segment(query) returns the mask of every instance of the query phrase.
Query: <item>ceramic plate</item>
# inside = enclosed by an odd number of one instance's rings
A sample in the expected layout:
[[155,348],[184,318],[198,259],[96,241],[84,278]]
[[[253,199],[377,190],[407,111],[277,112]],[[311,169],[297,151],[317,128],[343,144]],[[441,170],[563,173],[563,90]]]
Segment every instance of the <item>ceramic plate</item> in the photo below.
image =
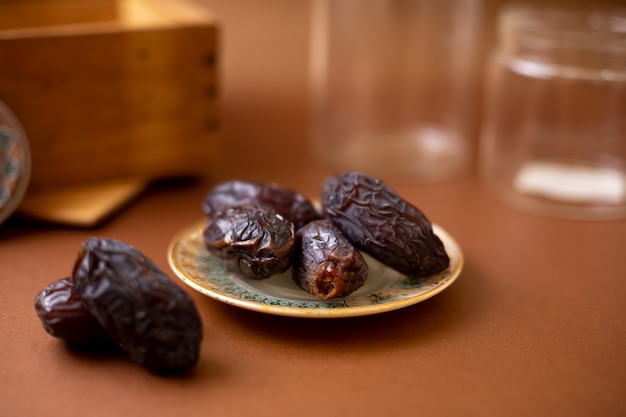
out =
[[4,103],[0,102],[0,224],[9,217],[18,207],[27,190],[30,178],[31,162],[31,157],[29,144],[21,125],[15,116],[11,111]]
[[174,238],[168,250],[168,261],[175,274],[186,284],[203,294],[225,303],[250,310],[276,315],[317,318],[331,318],[370,315],[403,308],[425,300],[441,292],[454,282],[462,270],[463,256],[459,247],[452,237],[439,226],[433,225],[434,230],[444,244],[451,260],[450,265],[446,270],[438,274],[422,278],[409,277],[383,265],[372,258],[365,255],[369,268],[369,274],[365,284],[347,297],[329,300],[321,300],[309,294],[297,286],[291,277],[291,271],[262,280],[251,280],[239,277],[226,271],[215,257],[207,251],[204,245],[202,233],[206,222],[202,222],[184,230]]

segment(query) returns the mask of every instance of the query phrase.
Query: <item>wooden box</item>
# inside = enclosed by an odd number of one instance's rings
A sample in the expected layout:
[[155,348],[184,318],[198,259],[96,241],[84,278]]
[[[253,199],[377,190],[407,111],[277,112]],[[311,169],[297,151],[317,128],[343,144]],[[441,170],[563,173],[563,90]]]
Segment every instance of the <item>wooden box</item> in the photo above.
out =
[[[0,98],[16,115],[21,122],[30,143],[32,157],[31,190],[127,178],[153,178],[184,175],[207,175],[217,168],[220,160],[218,79],[217,75],[218,31],[214,18],[204,9],[182,0],[126,0],[114,2],[105,0],[82,0],[83,8],[92,6],[91,21],[75,23],[76,14],[65,13],[76,0],[4,0],[0,7]],[[42,24],[42,17],[32,10],[60,11]]]
[[110,21],[116,20],[118,15],[117,1],[113,0],[0,0],[0,30],[13,29],[17,28],[46,26],[79,23]]

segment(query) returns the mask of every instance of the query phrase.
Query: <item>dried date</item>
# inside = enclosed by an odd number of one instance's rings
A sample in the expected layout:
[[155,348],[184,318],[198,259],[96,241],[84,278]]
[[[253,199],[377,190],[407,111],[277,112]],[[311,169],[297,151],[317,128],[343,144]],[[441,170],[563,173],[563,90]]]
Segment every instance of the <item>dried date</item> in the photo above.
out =
[[113,337],[109,334],[83,304],[72,279],[68,277],[54,281],[44,288],[36,297],[34,303],[36,311],[44,328],[50,335],[59,338],[72,345],[97,345],[106,344],[114,341]]
[[115,339],[134,361],[147,368],[156,371],[189,369],[198,361],[202,330],[201,320],[192,299],[166,276],[150,259],[133,247],[123,242],[111,239],[91,238],[84,242],[75,263],[72,276],[77,290],[85,307]]
[[440,272],[449,266],[449,258],[441,241],[433,231],[431,223],[420,210],[405,200],[388,185],[379,179],[362,173],[349,172],[329,177],[325,182],[322,189],[322,212],[328,218],[346,235],[355,246],[377,259],[384,264],[405,274],[416,276],[425,276]]
[[307,224],[296,232],[296,239],[294,260],[292,272],[294,280],[300,288],[319,298],[328,299],[347,296],[362,286],[365,282],[368,272],[368,266],[364,258],[341,231],[328,220],[317,220]]
[[209,191],[202,203],[203,212],[209,216],[227,208],[240,205],[253,204],[263,205],[272,209],[294,223],[296,230],[312,220],[320,218],[312,203],[302,194],[284,187],[275,183],[233,180],[219,184]]
[[275,274],[284,272],[291,266],[295,235],[295,229],[293,223],[268,207],[253,204],[231,207],[212,214],[203,233],[204,242],[208,250],[219,258],[228,270],[247,278],[254,279],[265,279]]

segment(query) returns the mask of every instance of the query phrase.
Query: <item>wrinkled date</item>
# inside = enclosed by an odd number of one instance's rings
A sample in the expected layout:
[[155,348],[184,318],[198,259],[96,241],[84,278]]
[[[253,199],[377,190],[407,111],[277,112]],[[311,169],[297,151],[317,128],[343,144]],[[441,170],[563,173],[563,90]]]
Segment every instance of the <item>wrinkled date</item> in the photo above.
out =
[[73,269],[73,278],[76,288],[85,307],[128,353],[132,360],[149,369],[157,371],[186,369],[195,365],[198,359],[202,332],[202,324],[193,300],[164,274],[150,259],[133,247],[120,241],[109,239],[91,238],[84,242]]
[[113,338],[84,306],[71,278],[64,278],[53,282],[47,286],[36,296],[34,304],[37,313],[45,330],[51,335],[61,339],[70,344],[83,345],[96,345],[113,342]]
[[268,207],[257,205],[242,205],[228,208],[222,211],[214,212],[209,218],[207,226],[203,232],[203,236],[207,249],[221,260],[227,269],[244,277],[254,279],[265,279],[275,274],[284,272],[291,266],[295,235],[294,224]]
[[328,299],[347,296],[364,284],[368,273],[368,265],[362,256],[337,227],[327,220],[317,220],[307,224],[296,232],[296,240],[294,260],[292,272],[294,280],[302,289],[319,298]]
[[320,217],[311,202],[302,194],[273,183],[233,180],[219,184],[209,191],[202,204],[202,208],[205,214],[211,216],[215,213],[234,206],[250,204],[256,204],[268,207],[272,209],[294,223],[296,230],[310,221]]
[[449,258],[441,241],[434,233],[430,221],[416,208],[401,197],[385,183],[365,174],[351,172],[329,177],[324,184],[322,191],[322,211],[350,240],[358,248],[369,254],[384,264],[407,275],[425,276],[440,272],[449,266]]

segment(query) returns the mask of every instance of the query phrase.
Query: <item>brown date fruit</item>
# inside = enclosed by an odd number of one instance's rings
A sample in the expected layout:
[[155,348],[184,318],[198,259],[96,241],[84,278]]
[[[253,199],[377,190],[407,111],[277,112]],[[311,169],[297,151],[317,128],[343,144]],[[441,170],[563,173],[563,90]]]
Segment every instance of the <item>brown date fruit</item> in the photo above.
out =
[[251,279],[264,279],[276,274],[284,272],[291,266],[293,248],[295,237],[295,229],[293,223],[271,209],[267,207],[258,205],[244,205],[231,207],[215,213],[209,217],[208,223],[203,233],[205,244],[209,251],[218,257],[229,271]]
[[91,238],[83,243],[75,263],[72,276],[77,290],[86,308],[115,339],[136,363],[155,371],[177,371],[191,368],[198,362],[202,333],[202,323],[193,301],[187,294],[164,274],[153,262],[137,249],[121,241],[111,239]]
[[296,234],[296,240],[294,260],[292,272],[294,280],[300,288],[319,298],[328,299],[348,296],[364,284],[368,273],[368,266],[362,255],[354,247],[343,233],[328,220],[316,220],[302,227]]
[[61,339],[70,344],[81,345],[96,345],[113,342],[113,338],[91,314],[83,304],[72,279],[68,277],[54,281],[45,287],[36,297],[34,303],[36,311],[45,330],[51,335]]
[[214,213],[236,205],[254,204],[266,206],[272,209],[294,223],[296,230],[312,220],[321,218],[311,202],[303,194],[274,183],[236,180],[220,183],[208,192],[203,201],[202,206],[204,213],[210,216]]
[[386,265],[406,275],[419,276],[428,276],[445,270],[449,265],[449,258],[441,241],[434,233],[430,222],[421,211],[405,200],[388,185],[379,179],[362,173],[350,172],[329,177],[325,182],[322,191],[322,211],[352,242],[357,247]]

